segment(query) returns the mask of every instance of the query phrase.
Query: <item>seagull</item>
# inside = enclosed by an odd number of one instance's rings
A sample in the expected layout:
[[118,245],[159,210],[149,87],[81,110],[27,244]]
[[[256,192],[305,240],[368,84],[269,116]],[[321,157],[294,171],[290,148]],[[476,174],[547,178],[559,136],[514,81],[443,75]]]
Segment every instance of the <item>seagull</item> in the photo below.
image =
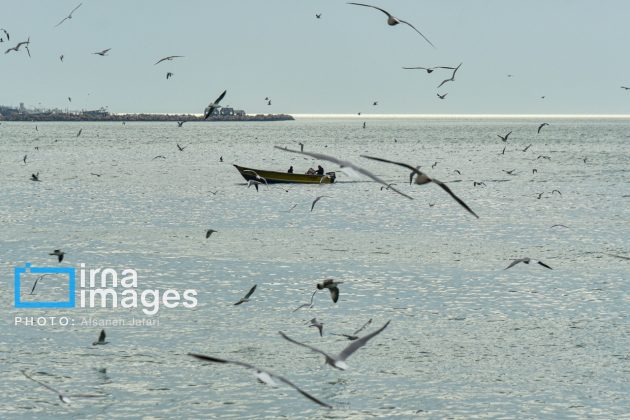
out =
[[288,152],[302,154],[318,159],[329,161],[334,163],[338,165],[342,168],[350,168],[370,178],[381,185],[388,186],[394,191],[403,196],[409,199],[413,198],[390,186],[389,184],[370,172],[347,161],[340,160],[334,157],[318,153],[306,152],[288,149],[287,147],[273,146],[276,148]]
[[5,33],[7,40],[8,41],[10,40],[10,36],[8,32],[4,29],[0,29]]
[[553,190],[552,190],[551,194],[554,195],[552,194],[557,192],[559,195],[563,195],[562,194],[559,190],[555,189]]
[[239,305],[241,304],[249,301],[249,297],[253,294],[256,289],[257,285],[254,285],[247,293],[244,297],[239,300],[238,302],[234,303],[234,306]]
[[71,101],[71,97],[69,97],[67,98],[70,103]]
[[538,193],[537,199],[541,199],[544,194],[544,192],[540,192],[542,193]]
[[250,185],[254,185],[256,189],[256,191],[259,191],[259,184],[261,184],[261,182],[260,181],[252,180],[248,180],[248,188],[252,186]]
[[451,78],[443,80],[437,87],[438,88],[439,88],[444,84],[447,82],[456,80],[455,79],[455,75],[456,73],[463,63],[460,63],[457,67],[453,69],[453,72]]
[[181,58],[185,56],[172,55],[174,56],[170,56],[162,58],[155,63],[154,65],[156,65],[164,61],[170,61],[174,59],[175,58]]
[[515,175],[514,173],[515,169],[513,169],[509,171],[505,170],[501,170],[504,172],[509,175]]
[[24,164],[26,164],[27,156],[28,155],[24,155],[23,160]]
[[99,177],[101,176],[101,174],[95,173],[89,173],[94,176]]
[[505,145],[502,151],[499,155],[504,155],[506,148],[506,147]]
[[[528,256],[524,258],[518,259],[513,260],[508,267],[507,267],[503,270],[506,270],[522,262],[522,263],[529,264],[531,260]],[[541,261],[537,261],[538,264],[546,268],[551,269],[553,269],[551,267]]]
[[364,130],[366,127],[366,122],[364,121],[362,126]]
[[59,58],[61,62],[63,62],[64,56],[62,53]]
[[301,305],[292,311],[295,312],[303,308],[309,308],[309,309],[313,307],[313,302],[314,296],[317,292],[319,290],[315,290],[311,296],[310,303],[306,303]]
[[387,15],[387,25],[394,26],[403,23],[409,26],[413,29],[427,41],[431,46],[435,48],[435,47],[428,38],[424,36],[421,32],[410,23],[401,19],[395,17],[388,12],[378,7],[366,4],[350,2],[348,4],[356,5],[361,6],[373,8],[382,12]]
[[542,158],[544,159],[551,160],[551,157],[549,156],[544,155],[540,155],[536,158],[538,159]]
[[[620,87],[625,90],[630,90],[630,87],[622,86]],[[7,40],[8,38],[8,33],[7,35]],[[6,34],[6,31],[5,32]]]
[[167,80],[174,75],[173,74],[172,72],[171,72],[167,72],[166,77]]
[[83,4],[81,3],[73,9],[69,14],[69,15],[62,19],[55,27],[57,27],[62,24],[65,20],[70,19],[72,18],[72,14]]
[[336,304],[339,298],[339,290],[337,286],[344,282],[336,281],[333,279],[327,279],[322,282],[323,283],[318,283],[316,287],[319,290],[326,288],[330,291],[332,301]]
[[538,172],[536,168],[533,168],[532,170],[532,174],[537,173]]
[[505,142],[507,141],[509,136],[512,132],[511,130],[510,132],[508,132],[505,136],[497,135],[497,136],[501,138],[501,140]]
[[151,160],[159,159],[157,158],[166,159],[166,157],[162,155],[158,155],[156,156]]
[[31,176],[31,180],[34,181],[40,181],[39,176],[39,172],[36,173],[38,174],[32,174]]
[[378,105],[378,101],[374,101],[373,104],[373,106],[377,106]]
[[455,169],[454,172],[455,172],[460,175],[461,175],[461,172],[459,170]]
[[208,229],[206,232],[205,237],[207,239],[210,237],[212,233],[217,233],[218,231],[212,229]]
[[49,254],[49,255],[58,257],[58,262],[62,262],[62,261],[64,257],[65,253],[58,249],[57,249],[50,253]]
[[587,157],[584,157],[583,160],[583,161],[586,165],[587,159]]
[[102,329],[97,340],[91,344],[94,346],[97,345],[104,345],[110,342],[104,340],[106,340],[106,334],[104,329]]
[[177,148],[180,150],[178,151],[182,151],[188,146],[181,147],[183,146],[181,146],[177,143],[176,142]]
[[272,105],[272,104],[271,100],[268,100],[267,105],[270,105],[268,106]]
[[551,228],[558,227],[560,227],[569,228],[569,227],[563,224],[555,224],[551,226]]
[[320,19],[322,15],[320,12],[319,14],[317,14],[315,15],[317,19]]
[[452,67],[440,66],[431,67],[427,68],[425,67],[421,67],[417,66],[419,67],[401,67],[404,69],[416,69],[427,70],[425,71],[429,74],[431,73],[436,69],[449,69],[453,70],[456,69]]
[[543,123],[539,125],[537,131],[537,133],[540,133],[541,129],[545,126],[546,126],[550,125],[547,123]]
[[71,400],[65,395],[59,391],[46,384],[45,383],[35,379],[28,375],[25,370],[20,370],[21,373],[29,379],[39,384],[49,390],[57,394],[59,398],[62,402],[67,404],[71,402]]
[[304,143],[300,142],[297,143],[300,145],[300,151],[303,152],[304,148]]
[[272,386],[276,385],[272,378],[274,378],[288,385],[296,390],[305,397],[318,404],[324,407],[331,409],[332,407],[304,391],[288,380],[283,377],[264,370],[247,363],[222,359],[193,353],[189,353],[187,354],[200,360],[218,363],[224,363],[233,364],[254,370],[256,378],[265,383]]
[[438,92],[437,95],[440,99],[445,99],[445,97],[446,97],[448,93],[442,94],[444,95],[440,95]]
[[533,145],[531,144],[527,146],[521,151],[524,152],[525,152]]
[[[30,43],[30,37],[25,41],[20,42],[14,47],[10,48],[5,51],[5,54],[9,53],[10,51],[14,51],[18,52],[21,46],[24,45],[28,46]],[[30,55],[30,50],[29,52],[29,57]]]
[[346,334],[339,334],[331,333],[331,335],[334,335],[346,337],[348,340],[353,341],[358,339],[359,337],[356,335],[372,323],[372,319],[370,318],[364,325],[350,335]]
[[323,351],[311,346],[295,341],[280,331],[279,334],[288,341],[309,349],[325,356],[325,362],[335,368],[342,370],[346,370],[348,366],[345,362],[352,354],[367,343],[370,339],[379,334],[389,325],[390,321],[389,321],[379,329],[369,334],[354,341],[342,350],[338,355],[334,356],[328,354]]
[[106,56],[108,51],[109,51],[112,49],[110,48],[106,49],[105,49],[99,52],[95,52],[92,54],[96,54],[102,56]]
[[219,104],[226,94],[227,90],[224,90],[224,91],[215,101],[210,103],[206,108],[204,111],[204,119],[206,119],[210,116],[211,116],[214,110],[221,107],[220,106]]
[[315,199],[312,203],[311,208],[311,212],[312,212],[316,203],[322,198],[327,197],[325,198],[330,198],[330,196],[323,195],[315,198]]
[[480,186],[484,185],[482,186],[486,186],[485,182],[481,181],[482,182],[478,182],[474,181],[473,184],[474,187],[478,185]]
[[316,318],[314,318],[310,320],[310,324],[309,327],[315,327],[319,330],[320,336],[321,338],[323,335],[323,323],[317,321]]
[[408,168],[416,174],[415,180],[415,184],[422,185],[433,182],[439,186],[445,191],[459,204],[463,207],[471,214],[478,218],[480,217],[466,205],[460,198],[456,196],[446,184],[434,178],[430,178],[430,177],[419,170],[410,165],[404,163],[392,161],[380,158],[363,155],[360,156],[369,159],[393,164]]
[[39,283],[37,282],[46,276],[50,274],[44,274],[42,275],[37,277],[37,279],[35,281],[29,294],[31,295],[33,294],[37,284]]
[[253,173],[255,176],[256,180],[260,181],[261,183],[264,182],[268,187],[267,181],[264,177],[260,176],[256,171],[247,169],[244,169],[243,172]]
[[80,136],[82,132],[82,127],[77,134],[76,137],[78,138]]
[[186,121],[177,121],[177,123],[178,127],[182,127],[183,125]]

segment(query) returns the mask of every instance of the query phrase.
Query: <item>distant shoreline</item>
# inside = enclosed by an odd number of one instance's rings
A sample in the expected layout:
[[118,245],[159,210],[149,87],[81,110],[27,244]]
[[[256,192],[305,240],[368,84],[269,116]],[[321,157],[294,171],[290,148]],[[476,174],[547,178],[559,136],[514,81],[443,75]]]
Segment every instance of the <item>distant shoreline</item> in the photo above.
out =
[[570,120],[600,119],[623,120],[630,120],[630,114],[378,114],[362,113],[361,115],[355,114],[291,114],[296,120],[305,119],[341,119],[364,120],[393,119],[426,120],[452,120],[493,119],[497,120],[506,119],[523,119],[542,120],[546,119],[553,120],[565,119]]
[[202,116],[189,114],[108,114],[99,115],[80,113],[17,113],[4,116],[0,115],[0,121],[41,122],[105,122],[109,121],[118,122],[136,122],[140,121],[151,122],[171,121],[202,122],[246,122],[269,121],[290,121],[295,120],[293,116],[286,114],[225,115],[227,116],[214,115],[205,120]]

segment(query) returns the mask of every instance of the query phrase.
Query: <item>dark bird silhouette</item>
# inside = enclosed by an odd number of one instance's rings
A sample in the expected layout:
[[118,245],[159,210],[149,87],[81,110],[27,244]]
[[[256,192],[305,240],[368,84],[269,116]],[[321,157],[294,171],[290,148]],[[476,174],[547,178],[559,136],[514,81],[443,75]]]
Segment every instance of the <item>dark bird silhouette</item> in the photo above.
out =
[[[622,86],[620,87],[625,90],[630,90],[630,87]],[[6,34],[6,31],[5,32]],[[8,34],[7,35],[8,37]]]
[[[505,269],[506,270],[518,264],[518,263],[522,263],[529,264],[531,260],[532,261],[529,257],[524,257],[526,258],[517,259],[513,260]],[[538,264],[548,269],[552,269],[551,267],[541,261],[537,261]]]
[[173,74],[172,72],[171,72],[167,72],[166,77],[167,80],[174,75]]
[[390,321],[389,321],[382,326],[382,327],[375,331],[354,341],[346,347],[337,355],[331,355],[323,351],[309,345],[301,343],[289,337],[279,330],[279,334],[286,340],[295,344],[309,349],[314,352],[322,354],[325,358],[325,363],[337,369],[346,370],[348,366],[345,362],[350,356],[360,348],[367,344],[368,341],[380,333],[389,325]]
[[323,328],[324,324],[320,322],[317,321],[316,318],[314,318],[310,320],[310,323],[309,327],[316,327],[319,331],[320,337],[324,336],[323,335]]
[[440,99],[444,100],[448,93],[446,93],[442,95],[441,96],[438,92],[437,95]]
[[363,155],[360,155],[365,158],[383,162],[393,164],[404,167],[409,169],[416,174],[415,180],[414,182],[419,185],[423,185],[429,183],[434,183],[440,187],[446,192],[459,204],[464,208],[471,214],[477,218],[480,218],[475,212],[470,209],[466,203],[453,193],[449,187],[444,183],[436,179],[430,177],[419,170],[410,165],[404,163],[392,161],[380,158]]
[[27,156],[28,155],[24,155],[23,160],[24,164],[26,164]]
[[321,199],[325,197],[328,198],[330,198],[330,196],[323,195],[315,198],[315,199],[312,203],[311,208],[311,212],[312,212],[316,203]]
[[57,27],[63,23],[65,21],[72,18],[72,14],[83,4],[81,3],[73,9],[69,14],[69,15],[63,18],[55,27]]
[[333,279],[327,279],[322,282],[323,283],[318,283],[316,287],[317,287],[318,290],[328,289],[330,291],[331,297],[334,303],[338,303],[337,302],[339,298],[339,290],[337,286],[344,282],[336,281]]
[[59,58],[62,63],[64,59],[64,55],[62,53]]
[[58,262],[62,262],[65,254],[66,253],[58,249],[57,249],[50,253],[48,254],[52,256],[57,256],[58,260]]
[[542,159],[541,158],[549,160],[551,160],[551,157],[549,156],[544,155],[540,155],[536,158],[538,159]]
[[181,58],[185,56],[172,55],[174,56],[168,56],[160,59],[153,65],[156,65],[164,61],[170,61],[174,59],[175,58]]
[[538,172],[536,168],[533,168],[532,170],[532,174],[537,173]]
[[378,7],[366,4],[350,2],[348,4],[356,5],[361,6],[373,8],[382,12],[387,15],[387,24],[391,26],[397,25],[401,23],[405,24],[409,26],[413,29],[428,42],[431,46],[435,48],[432,42],[424,35],[414,26],[410,23],[396,17],[392,15],[388,12]]
[[219,104],[226,94],[227,90],[223,90],[225,91],[213,102],[212,102],[205,108],[204,113],[204,119],[206,119],[210,116],[211,116],[215,109],[221,107]]
[[541,129],[545,126],[546,126],[550,125],[547,123],[543,123],[539,125],[537,131],[537,133],[540,133]]
[[69,97],[67,98],[70,103],[72,101],[71,97]]
[[180,152],[185,150],[187,147],[188,146],[181,147],[183,146],[180,146],[177,142],[176,145],[178,149]]
[[106,334],[104,329],[102,329],[97,340],[98,341],[93,342],[92,345],[104,345],[109,343],[110,342],[106,341]]
[[533,145],[531,144],[527,146],[521,151],[524,152],[525,152]]
[[205,237],[206,239],[210,237],[212,233],[215,233],[219,231],[217,231],[212,229],[208,229],[206,232]]
[[377,106],[378,105],[378,101],[374,101],[373,104],[373,106]]
[[31,176],[31,180],[34,181],[40,181],[39,176],[39,172],[36,173],[38,174],[32,174]]
[[272,101],[270,100],[268,100],[267,104],[268,106],[272,105]]
[[81,135],[82,131],[82,127],[78,132],[76,136],[77,138]]
[[111,49],[112,48],[108,48],[98,52],[94,52],[93,54],[96,54],[102,56],[106,56],[107,54]]
[[250,297],[254,292],[256,289],[257,285],[254,285],[247,293],[244,297],[239,300],[238,302],[234,303],[234,306],[240,305],[243,303],[248,302]]
[[233,364],[255,371],[255,376],[262,382],[269,385],[275,386],[274,378],[293,388],[305,397],[319,405],[331,409],[332,407],[303,390],[291,382],[287,379],[283,377],[264,370],[247,363],[223,359],[192,353],[188,353],[188,355],[204,361],[216,363]]
[[1,29],[4,33],[6,36],[8,42],[10,40],[10,36],[9,34],[5,29]]
[[463,63],[460,63],[457,67],[453,69],[452,76],[448,79],[443,80],[437,87],[438,88],[439,88],[446,83],[450,81],[454,81],[455,79],[456,72],[457,72]]
[[501,170],[504,172],[509,175],[515,175],[514,173],[515,169],[513,169],[508,171],[506,170]]
[[5,55],[6,54],[12,51],[18,52],[22,45],[25,45],[27,49],[29,56],[30,58],[30,51],[28,51],[28,46],[30,43],[30,37],[25,41],[20,42],[14,47],[10,48],[5,51]]
[[424,70],[429,74],[436,70],[437,69],[449,69],[453,70],[456,68],[443,66],[427,67],[422,67],[418,66],[416,67],[401,67],[404,69],[415,69]]
[[367,327],[369,325],[372,323],[372,319],[370,318],[364,325],[357,330],[351,334],[339,334],[331,333],[331,335],[342,336],[347,338],[348,340],[353,341],[358,339],[359,338],[357,334]]
[[501,140],[505,142],[507,141],[509,136],[512,132],[511,130],[510,132],[508,132],[505,136],[497,135],[497,136],[502,139]]
[[505,145],[502,151],[499,155],[504,155],[506,148],[506,147]]
[[178,127],[182,127],[183,125],[186,121],[177,121],[177,123]]
[[166,157],[162,155],[158,155],[156,156],[151,160],[159,159],[157,158],[166,159]]
[[319,14],[317,14],[315,15],[317,19],[320,19],[322,15],[320,12]]
[[481,181],[482,182],[478,182],[474,181],[473,184],[474,187],[479,186],[486,186],[485,182]]

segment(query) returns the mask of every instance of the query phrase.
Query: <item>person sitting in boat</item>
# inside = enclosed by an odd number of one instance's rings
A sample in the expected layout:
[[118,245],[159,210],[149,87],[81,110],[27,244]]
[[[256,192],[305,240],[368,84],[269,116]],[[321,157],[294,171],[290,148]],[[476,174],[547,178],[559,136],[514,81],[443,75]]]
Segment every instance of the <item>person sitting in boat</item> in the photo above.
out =
[[292,174],[293,174],[294,170],[293,171],[293,166],[290,166],[290,167],[287,172],[287,173]]
[[324,175],[324,168],[320,165],[318,165],[318,168],[316,172],[317,175],[322,176]]
[[306,172],[307,175],[315,175],[316,171],[312,168],[309,168]]

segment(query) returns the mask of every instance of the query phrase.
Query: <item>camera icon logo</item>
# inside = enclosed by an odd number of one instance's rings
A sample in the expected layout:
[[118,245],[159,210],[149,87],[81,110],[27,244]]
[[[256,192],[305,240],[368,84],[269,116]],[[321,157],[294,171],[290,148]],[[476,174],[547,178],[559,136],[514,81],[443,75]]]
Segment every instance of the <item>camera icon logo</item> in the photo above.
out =
[[[32,267],[30,263],[26,263],[23,267],[15,267],[14,272],[14,306],[17,308],[75,308],[75,269],[70,267]],[[51,275],[54,277],[48,280],[55,280],[54,289],[57,293],[50,293],[47,297],[45,292],[34,295],[33,292],[38,281],[43,279],[46,275]],[[26,277],[33,277],[32,275],[38,276],[32,286],[31,293],[27,293],[24,299],[22,295],[22,280]],[[51,300],[51,298],[57,296],[68,299],[62,300]],[[59,292],[59,288],[63,289],[67,286],[67,295],[63,290]]]

